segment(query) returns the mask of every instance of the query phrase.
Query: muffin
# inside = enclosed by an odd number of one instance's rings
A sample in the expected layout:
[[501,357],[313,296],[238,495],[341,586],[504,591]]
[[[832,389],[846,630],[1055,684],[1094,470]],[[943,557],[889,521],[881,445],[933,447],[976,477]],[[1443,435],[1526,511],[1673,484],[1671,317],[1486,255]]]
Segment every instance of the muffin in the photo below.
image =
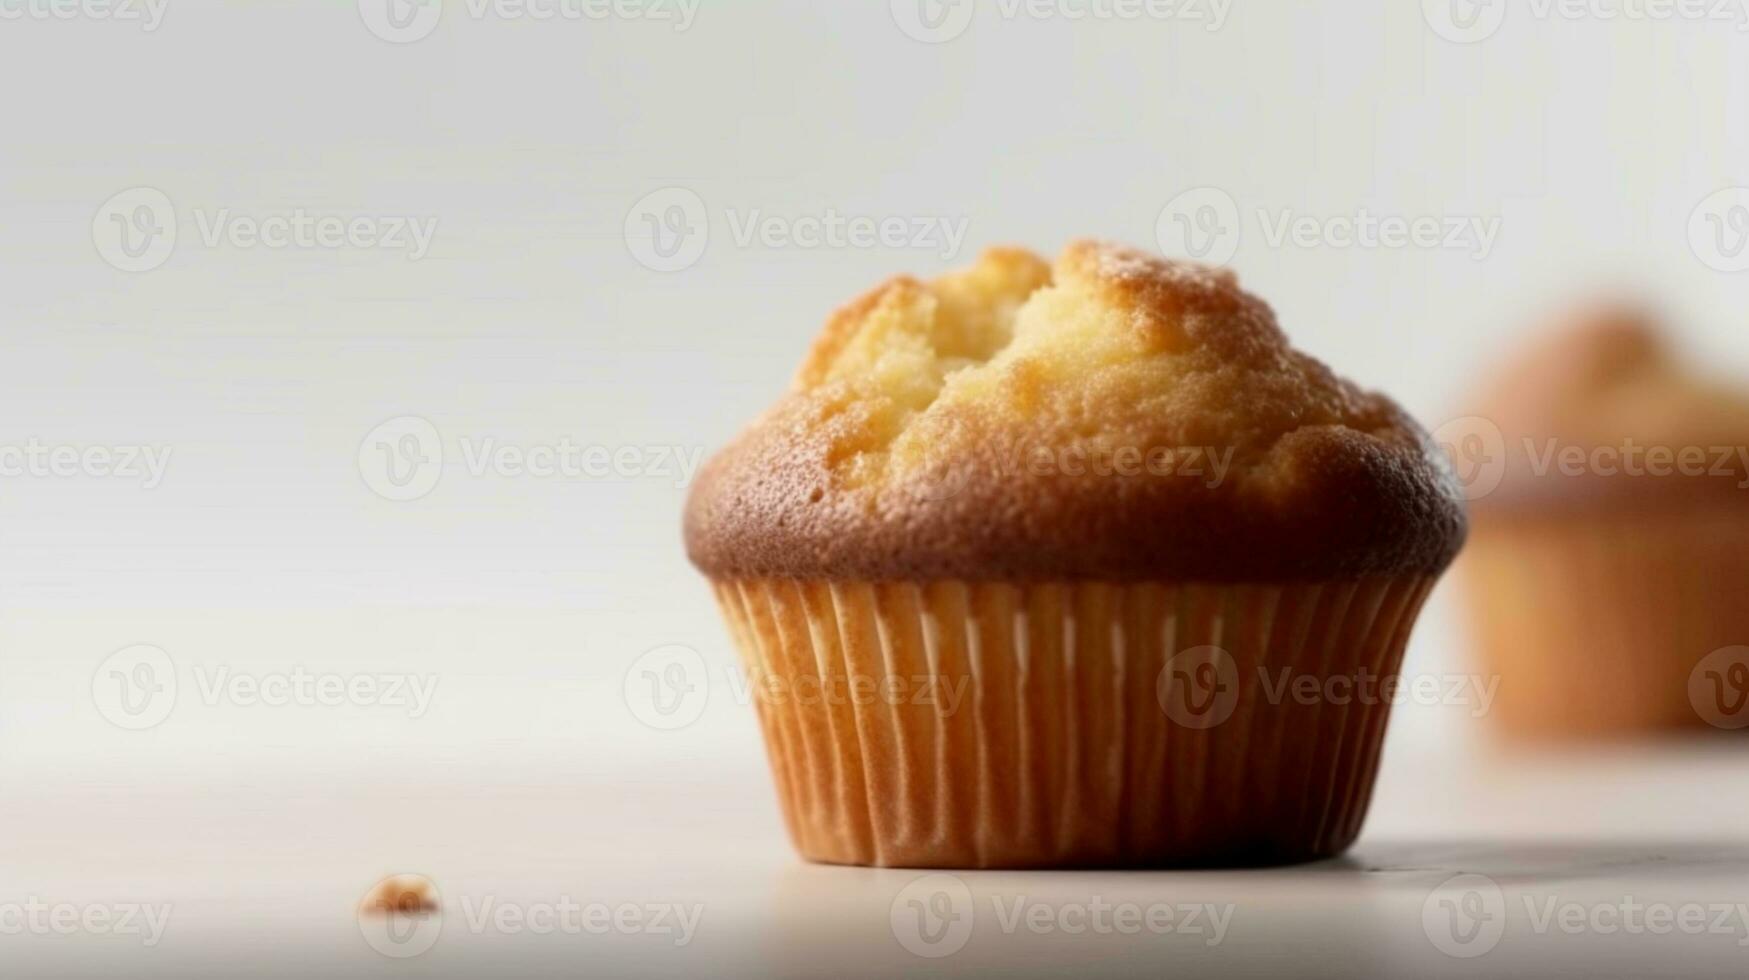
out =
[[1749,723],[1741,702],[1749,660],[1724,648],[1749,642],[1749,606],[1739,596],[1749,571],[1749,395],[1693,374],[1675,358],[1646,314],[1632,307],[1612,304],[1574,311],[1502,370],[1478,400],[1471,428],[1485,428],[1499,455],[1474,493],[1475,536],[1460,567],[1482,662],[1500,681],[1493,715],[1508,735],[1542,738],[1591,737]]
[[1270,309],[1227,272],[1085,240],[1050,264],[1023,249],[990,249],[971,267],[928,282],[896,277],[831,315],[784,397],[700,471],[685,511],[690,559],[708,578],[745,662],[790,836],[806,859],[841,864],[951,868],[1218,865],[1290,862],[1338,854],[1356,837],[1371,791],[1391,696],[1356,696],[1351,681],[1394,677],[1418,608],[1466,534],[1461,495],[1447,464],[1423,431],[1387,398],[1360,390],[1289,346]]

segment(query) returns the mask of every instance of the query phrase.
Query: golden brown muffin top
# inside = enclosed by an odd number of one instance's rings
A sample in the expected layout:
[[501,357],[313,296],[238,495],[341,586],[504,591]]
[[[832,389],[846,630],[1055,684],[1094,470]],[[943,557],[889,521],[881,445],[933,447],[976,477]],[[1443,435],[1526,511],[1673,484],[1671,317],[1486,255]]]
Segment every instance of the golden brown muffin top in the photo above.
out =
[[1240,289],[1233,274],[1101,242],[1077,241],[1052,266],[1024,249],[990,249],[972,266],[929,282],[895,277],[832,315],[802,365],[790,392],[702,470],[686,509],[686,541],[694,563],[711,575],[851,579],[1120,579],[1275,580],[1441,570],[1462,542],[1465,516],[1449,470],[1422,430],[1388,399],[1358,389],[1289,345],[1267,304]]
[[1477,496],[1476,506],[1489,510],[1569,508],[1591,505],[1681,505],[1699,499],[1749,501],[1749,392],[1696,374],[1675,356],[1652,315],[1641,306],[1617,301],[1591,303],[1568,312],[1500,371],[1478,400],[1477,417],[1499,429],[1505,467],[1496,490]]

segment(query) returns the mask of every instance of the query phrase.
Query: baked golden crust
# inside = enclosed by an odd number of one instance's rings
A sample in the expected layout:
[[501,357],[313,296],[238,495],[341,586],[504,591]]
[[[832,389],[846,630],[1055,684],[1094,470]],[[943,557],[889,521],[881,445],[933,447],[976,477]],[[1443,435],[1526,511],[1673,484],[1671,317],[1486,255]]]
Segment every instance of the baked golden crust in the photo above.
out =
[[1504,458],[1499,487],[1473,501],[1477,510],[1508,515],[1595,506],[1641,513],[1711,502],[1736,507],[1749,500],[1749,393],[1692,373],[1672,352],[1653,315],[1637,305],[1611,301],[1575,308],[1499,371],[1477,401],[1476,415],[1499,430]]
[[990,250],[974,266],[930,282],[894,279],[835,313],[803,363],[791,392],[702,469],[687,506],[685,526],[689,556],[708,575],[843,579],[1109,579],[1286,580],[1442,570],[1466,532],[1461,499],[1448,467],[1422,430],[1386,397],[1361,391],[1289,345],[1266,304],[1241,290],[1233,274],[1095,241],[1071,243],[1053,266],[1021,249]]

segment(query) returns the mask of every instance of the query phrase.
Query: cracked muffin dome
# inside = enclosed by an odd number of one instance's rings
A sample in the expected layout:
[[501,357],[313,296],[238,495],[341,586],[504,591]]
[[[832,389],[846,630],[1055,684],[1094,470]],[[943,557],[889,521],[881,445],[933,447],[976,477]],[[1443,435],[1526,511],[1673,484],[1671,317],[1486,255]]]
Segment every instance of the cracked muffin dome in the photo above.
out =
[[969,268],[927,282],[897,277],[833,313],[802,364],[789,393],[703,468],[689,498],[684,529],[691,559],[710,576],[894,580],[1091,579],[1290,580],[1441,571],[1466,533],[1461,497],[1444,459],[1419,427],[1393,402],[1341,380],[1320,362],[1291,348],[1267,304],[1240,289],[1233,274],[1101,242],[1078,241],[1051,265],[1024,249],[991,249]]

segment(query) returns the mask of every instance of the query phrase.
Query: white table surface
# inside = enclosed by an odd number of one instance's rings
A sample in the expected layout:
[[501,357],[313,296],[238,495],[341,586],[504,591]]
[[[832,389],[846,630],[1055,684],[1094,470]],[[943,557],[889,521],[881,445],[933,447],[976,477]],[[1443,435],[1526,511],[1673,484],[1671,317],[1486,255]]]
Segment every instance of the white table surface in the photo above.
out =
[[[225,778],[41,772],[0,786],[0,856],[11,901],[169,903],[172,914],[159,942],[89,933],[0,935],[6,976],[671,976],[897,976],[922,969],[1014,975],[1279,976],[1742,976],[1749,970],[1749,872],[1749,743],[1721,739],[1575,754],[1437,756],[1398,750],[1389,759],[1364,837],[1345,859],[1294,868],[1212,872],[966,873],[955,876],[971,898],[971,929],[951,956],[919,957],[895,933],[893,905],[923,872],[810,867],[788,850],[759,759],[737,764],[651,759],[582,771],[556,764],[488,770],[443,760],[371,762],[367,748],[349,772],[239,769]],[[578,904],[699,906],[697,930],[683,947],[671,935],[535,933],[469,925],[486,899],[528,908],[568,897]],[[354,909],[375,880],[393,871],[428,875],[441,891],[444,911],[437,943],[417,957],[387,958],[366,944]],[[1015,903],[1070,926],[1096,905],[1210,905],[1227,917],[1224,934],[1043,932],[1003,922]],[[1480,910],[1501,926],[1458,951],[1488,950],[1475,958],[1447,956],[1430,937],[1444,924],[1436,890],[1458,873],[1478,873],[1500,889]],[[1700,934],[1656,934],[1609,913],[1624,906],[1703,907],[1708,920]],[[1565,930],[1560,915],[1602,924]]]

